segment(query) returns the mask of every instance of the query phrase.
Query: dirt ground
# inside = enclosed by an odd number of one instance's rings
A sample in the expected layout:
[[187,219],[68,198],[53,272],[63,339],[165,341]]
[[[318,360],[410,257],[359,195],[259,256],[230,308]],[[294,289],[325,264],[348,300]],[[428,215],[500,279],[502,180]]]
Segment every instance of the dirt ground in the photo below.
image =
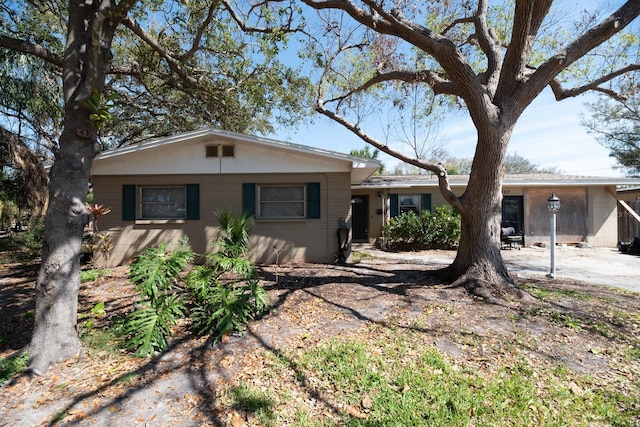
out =
[[[430,272],[441,266],[442,253],[382,254],[373,252],[357,263],[339,266],[312,264],[262,267],[261,273],[273,304],[269,313],[252,323],[245,335],[232,337],[227,343],[214,345],[206,338],[191,336],[187,324],[180,324],[169,350],[155,358],[142,359],[85,349],[75,358],[52,368],[48,377],[22,376],[0,387],[0,426],[78,425],[181,426],[230,425],[254,425],[254,420],[247,414],[238,422],[236,409],[225,406],[220,397],[224,387],[250,377],[258,371],[271,368],[266,354],[275,354],[289,361],[291,368],[300,376],[291,354],[330,337],[347,337],[370,333],[372,327],[414,328],[418,323],[425,342],[456,361],[483,369],[503,362],[508,355],[505,343],[516,346],[531,364],[561,363],[578,374],[588,374],[624,393],[640,385],[640,361],[625,359],[608,348],[637,347],[640,337],[640,295],[568,278],[520,277],[519,282],[527,289],[537,290],[539,295],[554,295],[552,299],[541,297],[534,307],[488,305],[470,297],[463,289],[450,287],[438,282]],[[10,355],[28,342],[33,312],[33,289],[37,264],[4,266],[0,269],[0,335],[9,338],[0,344],[0,357]],[[125,268],[119,268],[96,281],[82,284],[80,300],[80,313],[85,314],[100,301],[105,303],[106,316],[96,320],[98,328],[112,317],[130,310],[134,301],[133,287],[127,281]],[[291,399],[317,411],[319,417],[326,416],[327,406],[308,384],[300,389],[299,379],[283,374],[267,386],[284,388],[296,382],[298,389]],[[580,327],[567,327],[567,317],[579,323]]]

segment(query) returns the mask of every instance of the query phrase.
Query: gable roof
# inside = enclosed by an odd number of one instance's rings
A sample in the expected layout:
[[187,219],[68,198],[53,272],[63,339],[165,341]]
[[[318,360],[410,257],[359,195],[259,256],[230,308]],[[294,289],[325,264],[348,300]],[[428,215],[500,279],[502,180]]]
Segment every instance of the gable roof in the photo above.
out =
[[[381,164],[378,160],[361,158],[345,154],[308,146],[211,128],[205,128],[102,152],[95,158],[92,169],[92,175],[116,175],[185,174],[238,173],[351,172],[351,184],[358,184],[375,172]],[[235,146],[237,151],[232,158],[205,158],[206,146],[227,144]]]
[[[560,187],[565,186],[609,186],[640,185],[640,179],[636,178],[602,177],[595,177],[552,174],[506,174],[503,181],[503,186],[533,187],[548,186]],[[373,188],[377,189],[392,188],[438,187],[438,178],[434,175],[391,175],[371,176],[360,184],[354,185],[351,188]],[[448,175],[450,187],[466,187],[469,180],[469,175]]]

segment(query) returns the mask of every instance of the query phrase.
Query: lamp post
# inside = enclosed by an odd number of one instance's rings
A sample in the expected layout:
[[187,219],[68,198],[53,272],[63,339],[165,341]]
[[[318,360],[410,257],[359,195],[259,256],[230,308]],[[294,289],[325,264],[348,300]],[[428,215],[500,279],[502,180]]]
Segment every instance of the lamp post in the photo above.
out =
[[560,201],[558,197],[553,192],[551,196],[547,201],[547,206],[548,210],[552,212],[551,225],[551,270],[547,277],[555,278],[555,260],[556,238],[556,213],[560,207]]

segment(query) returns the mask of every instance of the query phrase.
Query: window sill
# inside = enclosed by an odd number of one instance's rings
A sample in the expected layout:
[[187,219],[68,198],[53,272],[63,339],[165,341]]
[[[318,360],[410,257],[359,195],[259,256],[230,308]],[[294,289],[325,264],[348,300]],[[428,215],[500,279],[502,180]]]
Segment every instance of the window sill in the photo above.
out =
[[182,219],[146,219],[144,220],[140,219],[135,221],[135,225],[152,225],[175,224],[182,224],[186,223],[186,220]]
[[301,223],[306,222],[310,219],[306,218],[257,218],[256,217],[255,222],[266,223],[281,223],[286,222]]

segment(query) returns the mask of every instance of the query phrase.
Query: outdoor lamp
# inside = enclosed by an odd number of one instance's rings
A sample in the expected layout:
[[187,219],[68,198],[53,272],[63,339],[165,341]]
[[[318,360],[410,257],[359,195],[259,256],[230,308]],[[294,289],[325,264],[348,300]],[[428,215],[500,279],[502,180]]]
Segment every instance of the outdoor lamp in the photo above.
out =
[[560,207],[560,199],[554,194],[556,193],[552,193],[551,197],[547,200],[547,207],[549,211],[554,212],[554,213],[558,211]]
[[552,212],[551,225],[551,270],[547,277],[555,278],[555,258],[556,236],[556,213],[560,207],[560,201],[558,197],[553,192],[551,196],[547,201],[547,206],[548,210]]

